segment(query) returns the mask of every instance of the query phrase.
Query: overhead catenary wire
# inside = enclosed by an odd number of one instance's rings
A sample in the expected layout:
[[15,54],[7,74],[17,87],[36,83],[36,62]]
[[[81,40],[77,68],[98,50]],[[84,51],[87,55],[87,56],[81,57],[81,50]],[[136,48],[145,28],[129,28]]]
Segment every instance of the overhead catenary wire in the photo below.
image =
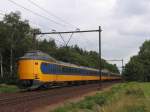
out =
[[[35,26],[43,28],[42,27],[42,26],[38,24],[34,23],[36,22],[30,21],[29,22],[30,26],[31,24]],[[6,12],[2,11],[1,9],[0,12],[0,15],[4,16],[7,15]],[[1,12],[5,12],[4,13],[1,13]]]
[[52,16],[65,23],[72,26],[72,27],[77,29],[78,28],[74,25],[62,19],[51,12],[40,6],[31,0],[28,0],[31,4],[37,7],[45,12],[49,15]]
[[[46,39],[49,38],[53,39],[54,41],[59,43],[61,45],[62,44],[63,46],[64,42],[60,41],[60,40],[55,38],[55,40],[52,36],[46,35],[47,36]],[[44,36],[40,36],[40,37],[38,37],[41,41],[41,37],[42,37]]]
[[21,5],[16,2],[12,0],[8,0],[8,1],[21,8],[35,15],[47,20],[56,24],[64,27],[65,25],[57,22],[45,16],[33,11],[32,10],[27,8],[22,5]]
[[[57,41],[60,45],[65,43],[61,41],[60,40],[55,38],[54,41]],[[52,37],[48,35],[46,36],[53,39],[53,37]]]

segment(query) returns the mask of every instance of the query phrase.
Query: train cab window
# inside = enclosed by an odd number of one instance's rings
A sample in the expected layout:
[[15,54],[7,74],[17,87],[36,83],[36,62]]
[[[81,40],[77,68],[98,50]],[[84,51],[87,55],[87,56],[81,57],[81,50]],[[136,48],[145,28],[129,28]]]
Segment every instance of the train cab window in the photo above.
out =
[[42,63],[41,66],[41,71],[44,73],[48,73],[47,68],[47,64],[46,63]]

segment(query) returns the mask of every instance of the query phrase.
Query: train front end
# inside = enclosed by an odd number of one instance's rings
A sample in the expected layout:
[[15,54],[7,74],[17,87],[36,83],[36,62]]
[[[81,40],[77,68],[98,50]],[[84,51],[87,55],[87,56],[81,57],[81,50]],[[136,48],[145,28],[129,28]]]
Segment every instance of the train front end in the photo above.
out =
[[33,81],[36,80],[38,80],[38,69],[39,67],[38,60],[36,60],[37,58],[37,52],[32,52],[34,51],[30,52],[24,53],[26,54],[22,57],[20,57],[18,64],[18,73],[20,82],[20,86],[23,87],[31,87],[33,85]]
[[37,50],[38,51],[30,51],[26,53],[25,54],[22,58],[21,56],[18,63],[19,64],[18,69],[18,73],[21,87],[25,88],[33,86],[38,86],[42,84],[43,83],[44,83],[43,77],[45,76],[41,71],[41,63],[46,62],[53,62],[56,60],[54,59],[47,54]]

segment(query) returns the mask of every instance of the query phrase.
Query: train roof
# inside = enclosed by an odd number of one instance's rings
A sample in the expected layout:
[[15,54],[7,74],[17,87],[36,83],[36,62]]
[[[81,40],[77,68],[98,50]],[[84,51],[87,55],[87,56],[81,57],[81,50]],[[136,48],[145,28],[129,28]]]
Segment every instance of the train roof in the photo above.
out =
[[58,63],[64,66],[71,66],[72,67],[85,69],[98,71],[99,70],[94,68],[82,66],[73,64],[60,61],[58,61]]
[[23,56],[18,59],[36,59],[48,61],[56,62],[57,60],[52,57],[51,56],[47,54],[42,52],[43,51],[37,50],[35,51],[30,51],[26,52],[24,56]]

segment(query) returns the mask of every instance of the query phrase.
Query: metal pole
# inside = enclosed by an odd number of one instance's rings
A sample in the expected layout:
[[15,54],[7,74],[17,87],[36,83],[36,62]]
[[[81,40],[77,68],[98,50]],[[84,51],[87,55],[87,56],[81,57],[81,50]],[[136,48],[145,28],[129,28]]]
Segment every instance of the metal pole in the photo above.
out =
[[32,39],[33,45],[33,50],[36,50],[36,33],[33,33],[33,41]]
[[101,81],[102,77],[102,65],[101,52],[101,26],[99,26],[99,81],[100,79],[99,84],[101,88],[102,84],[102,79]]
[[122,61],[122,75],[123,73],[123,65],[124,67],[123,62],[123,58]]
[[3,76],[3,60],[1,52],[0,55],[0,60],[1,72],[1,79]]
[[11,41],[10,45],[11,43],[10,48],[10,76],[14,75],[13,74],[13,52],[14,42],[14,38],[15,28],[14,26],[14,31],[12,33],[11,37]]

